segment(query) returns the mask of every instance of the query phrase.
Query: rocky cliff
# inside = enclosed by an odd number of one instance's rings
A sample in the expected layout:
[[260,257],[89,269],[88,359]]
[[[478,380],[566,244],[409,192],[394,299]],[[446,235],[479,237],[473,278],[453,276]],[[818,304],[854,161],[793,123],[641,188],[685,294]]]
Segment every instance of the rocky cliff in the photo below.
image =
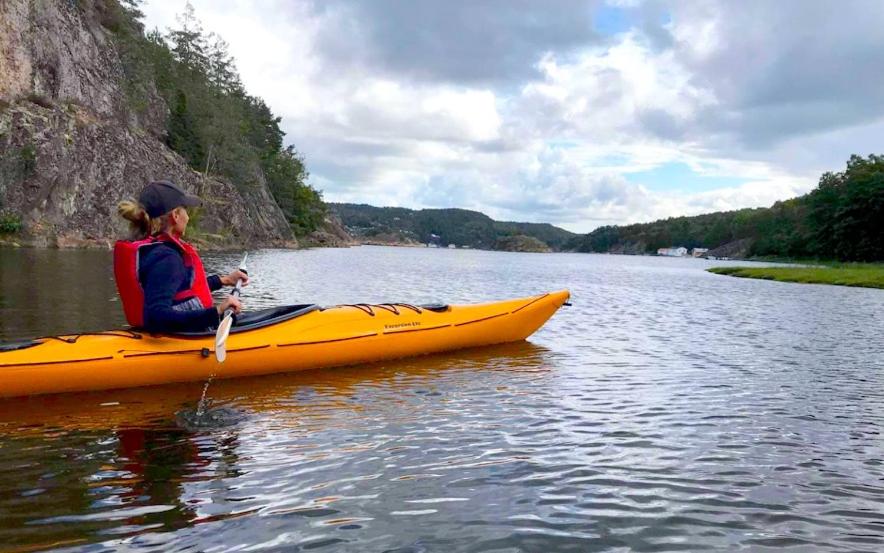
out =
[[19,228],[14,240],[37,245],[60,246],[108,244],[126,231],[114,210],[119,200],[136,197],[141,187],[150,180],[168,178],[203,198],[205,204],[197,218],[195,237],[216,246],[297,245],[290,228],[260,174],[253,179],[257,184],[244,187],[213,178],[205,178],[163,143],[168,108],[155,90],[141,90],[139,110],[131,109],[120,56],[108,25],[109,11],[119,7],[111,0],[0,0],[0,221],[6,221],[6,229]]
[[333,213],[329,213],[324,218],[318,229],[306,236],[302,243],[306,247],[337,247],[335,248],[355,246],[360,244],[346,231],[337,215]]

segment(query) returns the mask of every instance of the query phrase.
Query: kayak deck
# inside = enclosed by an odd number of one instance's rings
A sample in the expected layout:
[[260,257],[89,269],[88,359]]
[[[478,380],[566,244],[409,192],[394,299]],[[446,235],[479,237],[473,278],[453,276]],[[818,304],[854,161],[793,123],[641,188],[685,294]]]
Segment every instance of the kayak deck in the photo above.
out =
[[570,297],[566,290],[530,297],[483,304],[420,307],[408,304],[355,304],[322,308],[312,305],[278,307],[279,317],[243,316],[227,341],[227,361],[219,364],[214,355],[214,337],[212,333],[199,333],[167,335],[125,330],[42,338],[10,350],[0,350],[0,397],[134,387],[217,378],[230,378],[356,364],[521,340],[526,338],[546,322]]

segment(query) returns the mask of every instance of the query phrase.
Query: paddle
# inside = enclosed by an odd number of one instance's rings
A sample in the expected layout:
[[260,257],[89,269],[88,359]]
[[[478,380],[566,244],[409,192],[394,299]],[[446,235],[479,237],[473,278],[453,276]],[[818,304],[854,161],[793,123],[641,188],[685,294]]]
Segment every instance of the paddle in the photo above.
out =
[[[229,308],[224,311],[222,320],[217,330],[215,340],[215,350],[216,358],[219,363],[223,363],[226,358],[226,343],[233,321],[233,308]],[[230,295],[237,297],[240,295],[242,286],[242,279],[238,279],[236,284]],[[239,268],[241,271],[246,272],[247,252],[243,258]]]

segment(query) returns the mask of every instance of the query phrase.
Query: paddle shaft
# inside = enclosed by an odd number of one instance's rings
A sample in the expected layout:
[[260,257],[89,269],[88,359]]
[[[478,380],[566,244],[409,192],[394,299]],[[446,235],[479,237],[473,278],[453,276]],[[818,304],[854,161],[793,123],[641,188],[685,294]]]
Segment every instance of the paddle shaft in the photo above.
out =
[[[224,311],[222,320],[218,327],[215,339],[215,350],[217,362],[222,363],[226,358],[226,341],[232,325],[232,320],[234,312],[234,308],[230,307]],[[238,279],[233,291],[231,292],[231,296],[237,297],[240,295],[242,286],[242,279]],[[246,267],[247,253],[240,264],[240,271],[246,273]]]
[[[230,296],[239,297],[241,293],[242,285],[242,279],[238,279],[233,290],[231,291]],[[243,258],[239,266],[239,270],[243,272],[243,273],[247,273],[246,265],[248,254],[249,253],[245,253]],[[222,321],[228,317],[233,315],[234,311],[232,307],[228,307],[224,312],[222,317]]]
[[[238,279],[236,284],[233,290],[231,291],[230,296],[235,297],[239,297],[241,293],[242,283],[242,279]],[[229,307],[224,311],[222,319],[232,315],[234,311],[232,307]],[[244,268],[240,267],[241,271],[245,272]]]

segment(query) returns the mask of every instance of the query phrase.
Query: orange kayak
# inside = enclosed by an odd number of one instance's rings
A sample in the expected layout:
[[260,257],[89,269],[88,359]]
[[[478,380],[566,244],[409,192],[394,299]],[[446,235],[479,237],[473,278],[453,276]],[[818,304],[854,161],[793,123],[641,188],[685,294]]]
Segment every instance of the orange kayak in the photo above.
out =
[[227,359],[222,364],[214,357],[214,333],[168,334],[151,334],[129,329],[38,338],[30,341],[0,345],[0,397],[137,387],[217,378],[222,379],[358,364],[466,348],[524,340],[546,322],[569,298],[569,291],[557,291],[536,296],[482,304],[439,306],[417,306],[406,304],[363,304],[322,307],[315,305],[288,306],[242,314],[227,341]]

